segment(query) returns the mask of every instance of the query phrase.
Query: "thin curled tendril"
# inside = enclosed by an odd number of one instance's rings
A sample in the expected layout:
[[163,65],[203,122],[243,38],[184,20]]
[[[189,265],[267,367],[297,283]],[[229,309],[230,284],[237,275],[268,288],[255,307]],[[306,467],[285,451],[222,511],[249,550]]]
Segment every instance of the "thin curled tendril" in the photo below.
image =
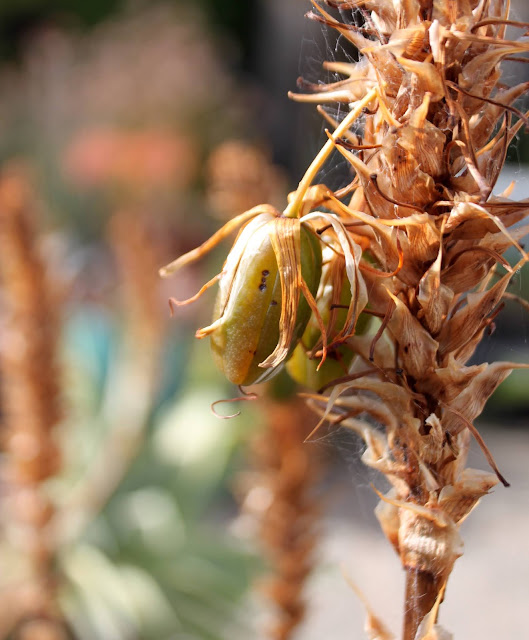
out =
[[246,392],[239,384],[238,388],[242,395],[234,398],[226,399],[221,399],[214,402],[210,405],[210,409],[213,414],[216,417],[223,420],[230,419],[237,417],[241,414],[240,410],[233,414],[225,415],[220,414],[216,411],[215,407],[219,404],[223,404],[247,401],[253,401],[257,399],[258,395],[253,392]]

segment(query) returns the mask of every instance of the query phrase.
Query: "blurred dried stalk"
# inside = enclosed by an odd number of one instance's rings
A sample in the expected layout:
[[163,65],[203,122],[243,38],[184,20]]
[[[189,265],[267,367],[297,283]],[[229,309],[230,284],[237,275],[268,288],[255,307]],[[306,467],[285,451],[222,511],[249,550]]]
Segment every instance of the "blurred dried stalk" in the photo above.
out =
[[228,140],[220,145],[210,154],[207,165],[208,190],[207,195],[210,206],[219,218],[228,219],[251,208],[256,204],[262,202],[277,204],[283,201],[286,189],[286,181],[279,168],[273,164],[265,151],[254,144],[248,142],[236,140]]
[[263,431],[256,437],[251,447],[255,473],[253,485],[244,504],[257,516],[259,523],[259,532],[264,548],[265,557],[269,563],[270,573],[262,582],[262,589],[275,607],[274,620],[268,630],[268,637],[274,640],[285,640],[291,638],[305,615],[306,605],[303,593],[307,579],[314,566],[314,553],[318,538],[318,523],[320,515],[315,487],[319,479],[321,466],[314,447],[303,441],[310,431],[311,419],[310,413],[301,401],[293,399],[281,402],[268,398],[262,402],[265,419]]
[[9,549],[3,547],[2,552],[16,551],[16,558],[4,556],[10,570],[3,582],[0,609],[0,638],[12,633],[19,640],[62,640],[71,635],[58,604],[57,597],[60,581],[57,565],[59,553],[66,543],[74,541],[104,505],[127,471],[142,442],[151,409],[158,378],[157,364],[167,316],[161,314],[156,266],[160,263],[145,219],[130,210],[119,211],[112,219],[110,232],[123,284],[123,306],[128,314],[120,357],[112,372],[101,418],[110,426],[98,456],[72,492],[55,505],[47,494],[46,481],[61,471],[59,446],[53,431],[61,417],[61,383],[57,361],[58,319],[56,283],[48,277],[45,263],[40,256],[32,218],[36,209],[29,185],[29,179],[21,168],[5,167],[0,177],[0,233],[3,329],[3,339],[0,354],[2,404],[4,419],[2,443],[5,456],[1,471],[5,494],[2,503],[2,531]]
[[37,246],[33,217],[35,206],[24,170],[13,165],[4,167],[0,176],[0,272],[2,284],[3,326],[2,347],[0,351],[1,391],[3,414],[2,446],[5,456],[2,474],[6,492],[2,527],[8,541],[22,555],[24,568],[21,589],[6,595],[2,626],[7,631],[6,624],[26,621],[16,633],[17,638],[60,640],[66,636],[56,602],[56,580],[54,564],[54,550],[49,536],[48,525],[56,510],[46,491],[45,481],[60,470],[60,455],[53,431],[61,418],[60,383],[57,365],[57,319],[56,296]]

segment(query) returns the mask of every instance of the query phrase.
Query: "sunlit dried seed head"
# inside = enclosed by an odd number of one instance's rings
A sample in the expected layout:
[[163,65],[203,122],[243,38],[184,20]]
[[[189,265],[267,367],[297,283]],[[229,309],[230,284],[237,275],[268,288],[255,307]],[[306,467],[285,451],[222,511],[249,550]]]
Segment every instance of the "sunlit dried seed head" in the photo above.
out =
[[[320,199],[345,223],[354,223],[347,232],[365,240],[375,265],[363,265],[362,276],[369,292],[369,310],[383,319],[377,332],[368,336],[352,335],[347,343],[359,355],[328,396],[310,395],[310,402],[323,419],[356,431],[367,443],[363,461],[385,475],[393,488],[382,500],[378,513],[382,528],[400,556],[407,573],[407,586],[404,640],[446,637],[435,623],[446,581],[460,552],[459,524],[498,480],[507,484],[473,422],[494,390],[519,363],[466,364],[484,335],[492,329],[513,274],[529,260],[520,240],[529,232],[529,226],[519,224],[529,214],[529,203],[509,200],[510,191],[492,195],[510,143],[529,118],[513,104],[529,89],[526,82],[510,88],[501,83],[501,61],[529,51],[526,40],[508,40],[506,28],[527,30],[527,25],[509,20],[509,2],[387,2],[383,0],[315,0],[309,17],[330,26],[360,51],[359,62],[327,62],[324,67],[337,75],[336,82],[326,85],[299,84],[308,94],[291,96],[300,101],[345,105],[349,112],[341,123],[335,122],[333,109],[319,111],[341,134],[334,137],[335,147],[348,162],[355,177],[347,187],[333,195],[320,186]],[[470,433],[478,442],[494,473],[465,469]],[[514,248],[517,262],[512,267],[502,254]],[[350,117],[362,104],[362,112],[355,120]]]

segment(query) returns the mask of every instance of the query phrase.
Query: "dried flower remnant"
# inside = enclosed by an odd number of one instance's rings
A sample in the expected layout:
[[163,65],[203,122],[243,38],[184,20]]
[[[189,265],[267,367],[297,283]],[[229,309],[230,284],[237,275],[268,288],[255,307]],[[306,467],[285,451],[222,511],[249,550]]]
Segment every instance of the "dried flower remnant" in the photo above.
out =
[[[361,357],[328,396],[313,394],[310,402],[322,417],[356,431],[367,443],[363,461],[385,475],[393,487],[382,499],[376,512],[385,534],[400,556],[407,578],[403,639],[444,637],[445,632],[433,624],[449,574],[463,549],[458,527],[481,498],[499,481],[506,483],[473,423],[494,390],[519,363],[499,363],[465,366],[484,334],[491,329],[512,276],[528,259],[519,241],[528,231],[528,225],[515,225],[527,217],[529,202],[514,202],[506,195],[492,195],[509,144],[528,119],[512,104],[527,91],[527,83],[508,88],[499,82],[501,60],[529,50],[527,41],[506,39],[508,2],[454,4],[449,2],[393,3],[374,0],[367,2],[328,1],[314,4],[309,17],[333,27],[361,52],[358,63],[327,63],[327,68],[346,77],[335,84],[319,86],[314,94],[291,96],[298,100],[322,103],[344,103],[353,108],[367,95],[374,95],[360,127],[346,132],[336,145],[355,173],[348,202],[336,203],[343,217],[355,222],[354,233],[365,238],[381,273],[362,272],[368,287],[370,309],[384,317],[383,330],[374,337],[355,335],[347,341]],[[470,436],[475,437],[493,469],[491,473],[465,468]],[[502,255],[513,246],[519,253],[519,262],[511,268]],[[365,24],[359,27],[346,17],[359,9]],[[335,196],[320,186],[320,192],[332,201]],[[333,16],[333,8],[340,9],[340,18]],[[506,269],[498,278],[498,264]]]
[[300,294],[301,290],[310,305],[319,281],[321,259],[318,255],[319,245],[312,239],[311,230],[296,218],[282,217],[271,207],[265,205],[253,209],[235,218],[203,245],[178,259],[160,271],[163,276],[170,274],[199,257],[242,220],[249,220],[238,236],[221,273],[205,285],[195,297],[183,302],[171,300],[171,304],[182,305],[193,301],[215,282],[221,280],[213,324],[196,332],[197,339],[212,335],[212,344],[217,363],[229,380],[240,385],[253,383],[260,377],[258,367],[276,369],[286,358],[293,342],[300,338],[309,317],[306,308],[301,308]]
[[2,445],[5,456],[2,472],[7,490],[3,505],[6,517],[3,527],[7,538],[22,555],[25,566],[22,591],[14,590],[14,600],[7,597],[8,605],[2,615],[3,625],[20,623],[20,638],[30,628],[46,629],[47,637],[57,640],[64,638],[65,634],[56,601],[56,580],[54,565],[54,549],[47,529],[56,509],[46,492],[45,481],[58,472],[60,465],[59,453],[53,432],[61,417],[58,372],[56,360],[57,332],[54,295],[37,248],[31,216],[34,205],[23,169],[13,166],[4,168],[0,180],[0,245],[2,256],[0,271],[4,304],[4,323],[0,365],[2,373],[3,431]]

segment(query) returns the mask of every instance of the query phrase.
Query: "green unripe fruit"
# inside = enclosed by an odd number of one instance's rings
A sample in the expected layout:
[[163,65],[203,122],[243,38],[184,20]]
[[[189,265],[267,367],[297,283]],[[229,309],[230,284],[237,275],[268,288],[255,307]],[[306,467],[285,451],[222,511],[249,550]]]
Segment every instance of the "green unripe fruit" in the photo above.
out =
[[[287,372],[296,382],[313,390],[318,390],[334,380],[346,375],[349,367],[355,355],[354,351],[346,344],[339,344],[328,349],[325,361],[320,365],[320,357],[310,357],[310,353],[322,338],[319,324],[313,314],[300,341],[286,365]],[[343,264],[339,260],[328,266],[322,284],[317,303],[322,322],[328,328],[328,342],[332,344],[333,339],[343,327],[347,319],[348,307],[351,301],[351,293],[349,283],[345,276]],[[369,314],[362,313],[358,318],[355,328],[355,334],[362,334],[366,332],[370,322]]]
[[345,375],[354,355],[353,351],[345,345],[341,345],[337,348],[329,351],[326,359],[318,371],[319,358],[310,358],[302,344],[298,344],[291,357],[286,365],[286,369],[289,375],[298,383],[312,390],[316,391],[322,388],[329,383]]
[[[215,306],[213,329],[210,333],[214,359],[218,367],[233,384],[248,385],[267,379],[277,372],[279,365],[293,350],[304,332],[311,315],[311,309],[300,289],[299,283],[292,285],[292,270],[296,273],[300,267],[301,276],[312,295],[316,294],[320,279],[322,262],[320,242],[308,226],[295,219],[280,219],[268,214],[262,214],[244,228],[232,249],[233,259],[227,258],[225,280],[221,283]],[[286,296],[293,296],[298,300],[296,313],[281,321],[283,294],[282,279],[287,287]],[[281,333],[288,331],[288,344],[282,355],[264,368],[260,364],[269,359],[280,343]],[[278,241],[280,250],[288,254],[278,256]],[[280,236],[285,231],[286,238]]]

